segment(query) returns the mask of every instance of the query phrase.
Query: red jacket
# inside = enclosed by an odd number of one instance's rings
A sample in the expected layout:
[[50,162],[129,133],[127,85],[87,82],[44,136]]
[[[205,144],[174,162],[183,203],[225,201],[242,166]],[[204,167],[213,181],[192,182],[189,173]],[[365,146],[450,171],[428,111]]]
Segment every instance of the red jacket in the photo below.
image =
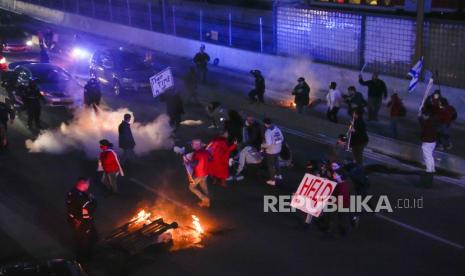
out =
[[102,151],[100,154],[100,161],[104,172],[109,173],[121,172],[120,171],[120,166],[117,157],[116,153],[112,150],[105,150],[107,151]]
[[227,139],[223,137],[215,137],[210,143],[207,150],[211,153],[212,159],[208,167],[209,175],[220,179],[224,179],[228,178],[229,174],[229,158],[232,151],[235,150],[236,146],[235,144],[228,146]]
[[350,198],[349,187],[348,183],[344,180],[343,181],[337,184],[335,190],[334,194],[337,198],[338,196],[337,200],[339,200],[339,195],[340,196],[342,197],[342,206],[345,208],[349,208],[350,204]]
[[452,106],[448,105],[441,108],[439,108],[438,111],[438,118],[440,123],[449,125],[453,120],[455,112],[456,112],[454,108]]
[[209,165],[210,153],[203,149],[201,149],[196,151],[192,154],[193,172],[193,177],[203,177],[208,175],[209,173],[208,169]]
[[391,96],[391,99],[388,105],[389,107],[390,105],[390,116],[393,117],[400,117],[402,116],[401,112],[403,105],[402,101],[401,100],[398,96],[399,95],[395,94]]

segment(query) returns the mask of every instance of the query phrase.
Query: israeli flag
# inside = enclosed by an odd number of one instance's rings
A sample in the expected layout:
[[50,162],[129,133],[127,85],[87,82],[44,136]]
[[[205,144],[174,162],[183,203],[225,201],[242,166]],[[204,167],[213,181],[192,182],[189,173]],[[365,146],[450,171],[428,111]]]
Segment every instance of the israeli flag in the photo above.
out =
[[414,91],[419,81],[420,74],[423,66],[423,56],[410,70],[408,73],[409,76],[412,77],[411,81],[410,82],[408,91],[410,92]]

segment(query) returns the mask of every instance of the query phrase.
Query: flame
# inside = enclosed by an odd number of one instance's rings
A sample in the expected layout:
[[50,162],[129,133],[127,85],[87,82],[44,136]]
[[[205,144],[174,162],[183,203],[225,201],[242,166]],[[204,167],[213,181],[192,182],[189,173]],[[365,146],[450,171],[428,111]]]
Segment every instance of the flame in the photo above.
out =
[[[205,233],[204,227],[201,225],[199,217],[193,214],[183,214],[178,211],[180,210],[175,210],[170,206],[163,204],[152,212],[144,209],[141,210],[133,217],[129,221],[128,227],[129,231],[134,231],[143,226],[149,224],[156,219],[161,218],[166,222],[172,222],[174,221],[178,223],[178,228],[169,230],[171,234],[173,242],[172,251],[195,247],[202,248],[203,246],[201,243]],[[157,216],[153,214],[157,212]]]
[[194,215],[192,215],[192,220],[193,218],[192,224],[193,224],[195,229],[199,234],[203,234],[204,232],[204,231],[200,223],[200,221],[198,217]]

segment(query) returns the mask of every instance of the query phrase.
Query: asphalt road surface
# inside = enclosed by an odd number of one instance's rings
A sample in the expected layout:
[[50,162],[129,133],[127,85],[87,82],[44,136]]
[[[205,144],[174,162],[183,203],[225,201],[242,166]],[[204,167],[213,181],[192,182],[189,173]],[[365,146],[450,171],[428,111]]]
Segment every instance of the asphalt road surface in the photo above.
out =
[[[358,228],[352,229],[346,236],[321,234],[313,225],[308,228],[303,227],[304,213],[264,213],[264,195],[290,195],[297,187],[303,175],[305,161],[327,155],[331,146],[289,129],[285,134],[295,156],[295,166],[284,171],[284,179],[276,188],[264,184],[266,172],[262,170],[240,182],[229,182],[227,188],[211,186],[212,206],[209,210],[197,207],[195,197],[189,192],[183,165],[171,149],[153,151],[139,158],[130,176],[120,179],[120,194],[108,197],[96,177],[96,158],[88,158],[82,151],[74,150],[59,154],[29,153],[24,142],[37,136],[25,127],[25,117],[22,113],[10,130],[11,147],[7,154],[0,156],[0,261],[4,263],[37,258],[73,257],[71,233],[65,217],[65,195],[79,175],[92,176],[92,191],[98,199],[96,222],[101,238],[141,209],[166,201],[171,205],[182,206],[180,213],[197,214],[206,232],[200,246],[176,251],[162,250],[151,250],[112,264],[95,261],[85,266],[94,275],[256,275],[461,275],[465,274],[465,211],[465,191],[462,183],[446,177],[437,180],[433,189],[425,190],[414,187],[418,179],[417,169],[381,158],[369,158],[371,188],[370,193],[376,196],[387,195],[394,208],[393,213],[367,214],[362,217]],[[164,111],[164,105],[151,97],[149,90],[117,96],[106,90],[103,97],[106,106],[113,109],[125,106],[133,111],[138,122],[149,122]],[[181,143],[200,137],[205,143],[215,135],[215,131],[208,128],[207,120],[202,106],[187,106],[184,120],[201,120],[202,124],[190,126],[183,125],[176,131],[176,142]],[[70,111],[60,108],[44,108],[42,119],[46,128],[53,129],[72,118]],[[397,202],[412,202],[419,199],[423,199],[423,208],[409,209]],[[70,67],[71,60],[53,56],[51,61]],[[115,42],[93,38],[94,45],[119,45]],[[29,28],[43,28],[44,24],[31,21],[22,24]],[[81,76],[87,75],[82,67],[75,72]],[[176,63],[159,65],[177,68]],[[8,58],[20,60],[25,57],[18,56]],[[90,141],[97,147],[99,141]],[[164,59],[173,62],[177,59]]]

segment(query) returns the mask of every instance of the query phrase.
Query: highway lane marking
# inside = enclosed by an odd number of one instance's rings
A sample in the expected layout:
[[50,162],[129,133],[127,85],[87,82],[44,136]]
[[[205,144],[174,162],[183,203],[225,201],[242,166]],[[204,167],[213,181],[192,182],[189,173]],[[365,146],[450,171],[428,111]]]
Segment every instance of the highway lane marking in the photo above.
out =
[[[412,170],[420,170],[417,167],[410,165],[402,163],[395,159],[388,156],[373,152],[371,149],[366,149],[365,152],[366,157],[381,163],[386,163],[391,164],[395,163],[394,166],[400,167]],[[323,138],[319,135],[313,135],[305,133],[292,129],[281,126],[279,126],[283,131],[296,136],[315,142],[322,144],[331,145],[335,145],[336,139],[328,137]],[[435,178],[441,181],[458,186],[465,189],[465,178],[456,179],[444,176],[435,176]]]
[[464,250],[465,248],[463,245],[453,242],[441,237],[426,231],[420,229],[410,225],[391,218],[385,216],[380,214],[375,214],[376,217],[383,220],[390,222],[399,226],[403,228],[419,234],[437,241],[448,245],[460,250]]

